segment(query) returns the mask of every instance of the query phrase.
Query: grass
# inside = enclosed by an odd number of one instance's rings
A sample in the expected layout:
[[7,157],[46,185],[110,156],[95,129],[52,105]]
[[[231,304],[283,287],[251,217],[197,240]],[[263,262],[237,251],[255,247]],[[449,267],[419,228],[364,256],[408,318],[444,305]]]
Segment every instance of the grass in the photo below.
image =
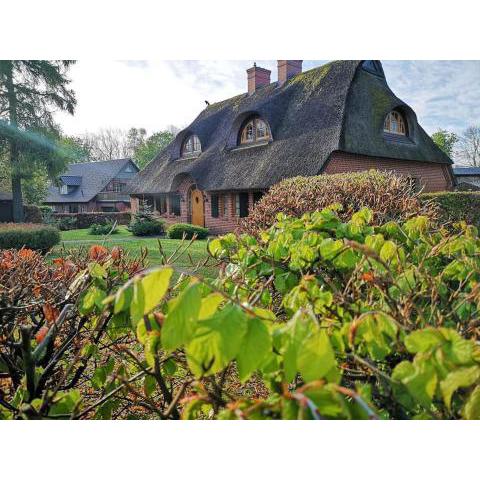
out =
[[[148,266],[152,266],[161,264],[162,257],[159,247],[159,242],[165,254],[168,258],[182,244],[182,240],[175,240],[162,237],[137,237],[132,235],[125,226],[119,226],[117,233],[107,237],[100,235],[90,235],[87,229],[80,229],[61,232],[61,242],[53,251],[51,255],[54,258],[64,255],[66,251],[79,248],[87,248],[94,244],[101,244],[109,248],[116,246],[120,247],[132,256],[140,256],[145,249],[148,251],[147,258]],[[177,255],[172,265],[182,269],[189,270],[199,263],[203,262],[208,257],[207,248],[207,240],[196,240],[190,246],[187,251],[182,251],[181,255]],[[197,272],[204,276],[211,278],[215,277],[218,270],[214,265],[214,261],[210,260],[209,265],[200,268]],[[184,245],[189,242],[187,240]]]

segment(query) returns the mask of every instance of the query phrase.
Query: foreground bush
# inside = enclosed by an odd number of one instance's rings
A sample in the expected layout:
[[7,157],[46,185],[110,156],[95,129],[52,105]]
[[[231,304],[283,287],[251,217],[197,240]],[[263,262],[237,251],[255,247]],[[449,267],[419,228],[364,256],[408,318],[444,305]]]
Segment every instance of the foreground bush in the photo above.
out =
[[60,235],[57,229],[51,226],[46,226],[35,224],[18,224],[11,223],[7,224],[0,224],[0,249],[19,249],[23,247],[35,250],[47,251],[60,242]]
[[[129,259],[117,248],[110,251],[100,246],[92,246],[89,251],[75,251],[71,256],[65,252],[65,257],[49,261],[38,253],[29,249],[15,250],[3,250],[0,255],[0,418],[70,418],[80,407],[80,398],[98,400],[103,395],[102,370],[96,370],[97,362],[106,362],[110,355],[102,355],[102,348],[110,351],[120,343],[129,341],[128,330],[119,318],[112,322],[112,315],[96,316],[102,307],[104,291],[117,287],[144,267],[141,261]],[[98,409],[98,418],[112,413],[104,412],[105,405]],[[115,363],[115,375],[121,375],[121,362]],[[119,379],[112,382],[115,386],[122,383]],[[109,373],[113,373],[113,365],[111,361]]]
[[89,229],[89,234],[94,235],[101,235],[116,234],[118,233],[118,229],[116,225],[116,223],[106,223],[104,224],[93,224]]
[[177,223],[170,226],[167,231],[167,236],[172,239],[183,239],[181,238],[192,239],[194,236],[198,239],[203,239],[207,238],[208,234],[208,229],[203,227],[198,226],[189,224]]
[[[34,316],[23,317],[3,330],[0,343],[8,362],[16,385],[3,399],[0,412],[5,418],[116,418],[128,411],[127,418],[316,419],[480,419],[480,240],[476,228],[458,224],[456,232],[436,228],[425,215],[371,227],[373,213],[368,209],[359,210],[346,221],[340,220],[338,205],[297,219],[280,215],[273,226],[256,237],[227,235],[209,242],[211,253],[225,265],[215,282],[185,271],[176,281],[170,259],[165,259],[166,266],[143,271],[126,281],[132,274],[115,263],[124,256],[93,246],[86,267],[81,266],[65,294],[72,296],[74,320],[66,328],[63,309],[36,341],[24,327],[38,322]],[[48,366],[66,344],[70,348],[52,368]],[[21,348],[15,347],[14,338],[22,338]],[[105,333],[100,343],[95,343],[99,331]],[[53,350],[52,357],[45,361],[43,355]]]
[[390,220],[404,220],[416,215],[426,215],[434,219],[437,215],[437,207],[429,203],[420,201],[419,194],[413,192],[410,180],[405,177],[400,177],[391,173],[372,170],[366,172],[323,175],[312,177],[299,177],[287,179],[273,186],[254,207],[248,218],[243,221],[241,230],[247,233],[255,233],[262,229],[270,227],[274,223],[277,213],[298,217],[305,213],[320,210],[334,203],[341,203],[345,208],[339,214],[342,219],[348,219],[352,213],[362,207],[368,207],[373,211],[373,223],[380,224]]
[[455,222],[464,221],[470,224],[476,225],[480,225],[480,193],[470,192],[438,192],[421,195],[422,200],[433,203],[439,207],[440,218],[444,222]]

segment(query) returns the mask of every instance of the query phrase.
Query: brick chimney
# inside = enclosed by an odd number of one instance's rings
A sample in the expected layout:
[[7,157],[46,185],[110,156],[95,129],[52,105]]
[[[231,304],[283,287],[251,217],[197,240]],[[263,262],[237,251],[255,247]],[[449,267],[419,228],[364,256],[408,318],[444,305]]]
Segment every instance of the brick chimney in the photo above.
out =
[[254,62],[254,66],[248,69],[247,68],[248,82],[248,94],[250,95],[260,88],[270,84],[270,76],[271,72],[270,70],[255,66],[257,65]]
[[302,72],[302,60],[277,60],[278,74],[278,81],[281,86],[284,83],[292,77]]

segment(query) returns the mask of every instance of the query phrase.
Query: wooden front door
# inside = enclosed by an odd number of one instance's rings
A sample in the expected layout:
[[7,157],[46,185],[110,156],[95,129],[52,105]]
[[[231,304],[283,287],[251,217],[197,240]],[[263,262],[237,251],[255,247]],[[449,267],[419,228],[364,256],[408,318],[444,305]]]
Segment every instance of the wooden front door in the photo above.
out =
[[204,227],[204,203],[202,190],[194,189],[191,192],[191,222],[192,224]]

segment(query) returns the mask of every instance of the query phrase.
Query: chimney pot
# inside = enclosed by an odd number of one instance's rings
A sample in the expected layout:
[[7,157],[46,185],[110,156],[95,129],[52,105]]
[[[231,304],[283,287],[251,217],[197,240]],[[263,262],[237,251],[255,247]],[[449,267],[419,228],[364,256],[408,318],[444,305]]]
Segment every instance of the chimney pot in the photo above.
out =
[[284,84],[287,81],[292,77],[302,72],[302,66],[303,60],[277,60],[278,74],[278,81],[280,85]]
[[254,62],[254,66],[248,69],[247,68],[248,86],[248,95],[252,94],[260,88],[270,84],[270,78],[271,72],[270,70],[259,67]]

